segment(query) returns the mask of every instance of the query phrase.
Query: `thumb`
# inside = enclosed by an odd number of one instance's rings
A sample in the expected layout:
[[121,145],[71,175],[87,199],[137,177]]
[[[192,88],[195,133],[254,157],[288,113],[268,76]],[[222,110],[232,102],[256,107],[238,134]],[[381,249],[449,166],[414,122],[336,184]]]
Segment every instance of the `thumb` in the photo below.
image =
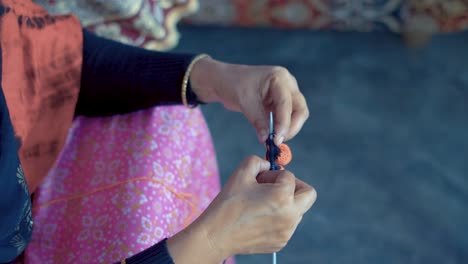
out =
[[238,176],[235,178],[239,178],[244,182],[256,182],[256,177],[261,173],[268,170],[270,165],[269,162],[257,156],[249,156],[241,163],[235,173]]

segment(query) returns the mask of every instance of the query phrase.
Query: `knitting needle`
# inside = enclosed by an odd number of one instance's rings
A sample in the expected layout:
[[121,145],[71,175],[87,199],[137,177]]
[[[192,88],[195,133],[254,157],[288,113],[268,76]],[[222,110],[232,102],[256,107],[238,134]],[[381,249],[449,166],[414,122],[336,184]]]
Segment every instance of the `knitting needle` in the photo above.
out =
[[274,137],[274,133],[273,120],[273,112],[270,112],[269,127],[269,131],[270,135],[273,135]]
[[269,146],[268,145],[269,151],[269,158],[268,156],[270,163],[270,170],[276,170],[275,161],[275,155],[274,151],[272,151],[274,148],[274,140],[275,134],[274,129],[273,114],[274,113],[270,112],[269,129],[269,138],[268,142]]
[[[273,112],[270,112],[269,119],[269,134],[270,144],[274,144],[273,142],[275,135],[274,131]],[[273,152],[271,147],[269,152],[270,154],[269,161],[270,159],[270,170],[275,170],[274,161],[274,157]],[[277,264],[277,259],[276,252],[273,252],[272,257],[272,262],[273,264]]]

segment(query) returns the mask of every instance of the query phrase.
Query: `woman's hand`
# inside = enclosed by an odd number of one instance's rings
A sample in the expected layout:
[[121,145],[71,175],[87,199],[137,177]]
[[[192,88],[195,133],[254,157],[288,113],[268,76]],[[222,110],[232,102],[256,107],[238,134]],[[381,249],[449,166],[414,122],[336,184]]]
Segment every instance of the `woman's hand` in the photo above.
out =
[[230,256],[238,254],[272,253],[281,250],[288,242],[302,218],[303,214],[307,212],[316,200],[316,192],[312,187],[298,179],[289,171],[268,171],[269,163],[258,157],[250,157],[245,160],[233,174],[225,187],[200,217],[186,229],[168,241],[169,249],[176,263],[203,263],[217,263]]
[[200,100],[204,102],[221,102],[228,110],[242,112],[255,128],[260,141],[264,143],[268,135],[268,112],[273,111],[275,118],[276,143],[280,144],[283,140],[289,140],[299,132],[309,115],[309,111],[304,97],[300,91],[296,79],[285,68],[276,66],[249,66],[223,63],[206,57],[195,64],[190,79],[193,90]]

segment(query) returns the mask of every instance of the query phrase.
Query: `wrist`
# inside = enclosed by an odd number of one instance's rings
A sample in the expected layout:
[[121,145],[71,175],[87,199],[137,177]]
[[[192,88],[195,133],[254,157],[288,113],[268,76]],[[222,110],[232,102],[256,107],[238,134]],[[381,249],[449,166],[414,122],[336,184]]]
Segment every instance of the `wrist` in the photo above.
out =
[[208,264],[217,264],[223,261],[228,256],[225,256],[214,247],[207,234],[207,230],[198,220],[193,223],[172,237],[167,240],[167,246],[170,254],[175,264],[207,263]]
[[206,57],[198,61],[193,67],[190,77],[190,82],[192,90],[196,95],[199,101],[206,103],[220,102],[219,89],[222,84],[221,78],[222,74],[222,70],[224,67],[223,63],[215,60],[210,57]]

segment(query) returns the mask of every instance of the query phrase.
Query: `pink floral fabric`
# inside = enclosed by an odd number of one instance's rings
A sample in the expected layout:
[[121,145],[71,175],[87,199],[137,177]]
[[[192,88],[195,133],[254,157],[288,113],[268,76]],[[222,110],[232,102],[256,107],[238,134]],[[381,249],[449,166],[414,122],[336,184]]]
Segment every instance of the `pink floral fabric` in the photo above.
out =
[[78,118],[71,129],[67,143],[59,159],[34,196],[33,207],[33,218],[35,223],[32,241],[25,253],[25,263],[112,263],[133,255],[178,232],[192,222],[208,205],[220,190],[218,170],[210,134],[200,110],[193,110],[178,106],[165,106],[131,114],[106,118]]

